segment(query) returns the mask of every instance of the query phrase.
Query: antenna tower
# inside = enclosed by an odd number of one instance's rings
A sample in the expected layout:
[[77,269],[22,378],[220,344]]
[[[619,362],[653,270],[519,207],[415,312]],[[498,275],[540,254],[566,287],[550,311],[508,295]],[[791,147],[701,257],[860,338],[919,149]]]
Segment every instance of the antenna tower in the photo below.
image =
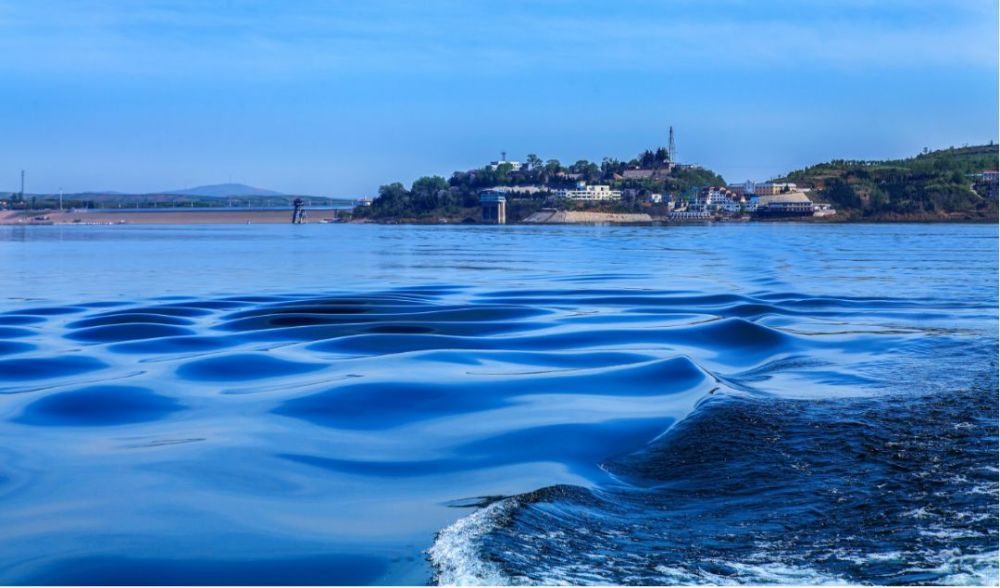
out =
[[674,130],[672,126],[669,126],[668,159],[669,163],[676,163],[676,150]]

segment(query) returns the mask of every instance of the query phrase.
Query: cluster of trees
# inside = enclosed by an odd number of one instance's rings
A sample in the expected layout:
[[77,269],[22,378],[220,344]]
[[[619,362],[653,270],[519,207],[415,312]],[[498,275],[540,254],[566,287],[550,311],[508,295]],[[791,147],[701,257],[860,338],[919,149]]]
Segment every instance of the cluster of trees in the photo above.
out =
[[387,218],[410,218],[428,216],[456,217],[468,213],[468,209],[478,206],[478,196],[476,192],[453,190],[446,179],[439,176],[425,176],[414,181],[408,190],[399,182],[381,186],[378,195],[369,206],[355,207],[354,216],[380,219]]
[[976,192],[974,176],[984,170],[996,170],[998,165],[998,150],[992,145],[956,148],[935,151],[926,150],[916,157],[898,160],[876,161],[859,161],[837,160],[789,173],[785,180],[797,183],[801,187],[813,188],[818,199],[830,202],[839,210],[856,215],[875,218],[895,215],[928,216],[959,213],[974,217],[996,216],[997,212],[995,189]]

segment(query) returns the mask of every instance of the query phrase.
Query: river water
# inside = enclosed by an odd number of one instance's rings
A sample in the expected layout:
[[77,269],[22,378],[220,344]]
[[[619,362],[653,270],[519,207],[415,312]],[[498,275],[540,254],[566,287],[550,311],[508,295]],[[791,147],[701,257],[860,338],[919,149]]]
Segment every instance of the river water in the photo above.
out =
[[672,227],[291,225],[285,226],[0,226],[0,583],[88,584],[647,583],[804,583],[947,584],[998,581],[997,226],[984,225],[804,225],[784,223]]

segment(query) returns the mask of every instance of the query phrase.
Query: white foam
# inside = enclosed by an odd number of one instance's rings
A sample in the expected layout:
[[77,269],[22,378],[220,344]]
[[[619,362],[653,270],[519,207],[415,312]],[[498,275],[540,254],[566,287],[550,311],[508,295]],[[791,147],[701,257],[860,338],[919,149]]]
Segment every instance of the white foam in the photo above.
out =
[[1000,555],[996,552],[987,552],[972,554],[960,555],[951,550],[938,555],[944,562],[936,568],[927,570],[945,574],[938,582],[943,585],[958,585],[997,586],[1000,582],[1000,571],[998,571],[998,560]]
[[496,565],[481,558],[478,547],[480,539],[488,533],[497,528],[501,519],[507,516],[518,505],[515,498],[505,498],[458,520],[450,526],[439,532],[435,542],[427,552],[437,572],[436,578],[439,585],[457,586],[462,585],[511,585],[511,579],[505,576]]

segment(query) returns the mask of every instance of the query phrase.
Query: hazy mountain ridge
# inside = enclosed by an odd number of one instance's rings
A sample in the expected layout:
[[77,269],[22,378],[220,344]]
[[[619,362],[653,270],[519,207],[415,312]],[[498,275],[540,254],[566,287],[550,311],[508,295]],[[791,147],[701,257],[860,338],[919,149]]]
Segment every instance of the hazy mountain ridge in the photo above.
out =
[[226,197],[265,196],[282,197],[287,195],[281,192],[255,187],[239,183],[223,183],[221,184],[203,185],[190,188],[170,190],[161,192],[153,192],[150,194],[159,194],[183,196]]

